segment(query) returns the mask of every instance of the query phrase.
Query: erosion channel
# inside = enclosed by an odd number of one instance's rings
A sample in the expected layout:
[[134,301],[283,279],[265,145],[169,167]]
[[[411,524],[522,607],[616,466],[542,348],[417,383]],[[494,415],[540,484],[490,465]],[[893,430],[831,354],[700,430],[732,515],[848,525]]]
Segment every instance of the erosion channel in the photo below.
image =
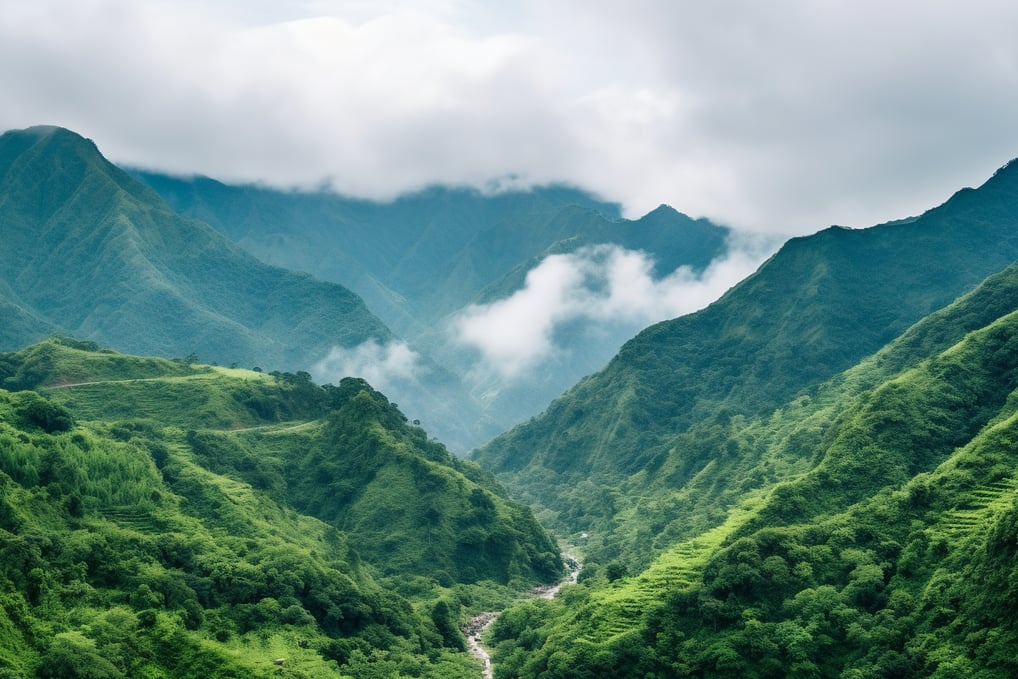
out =
[[[482,674],[482,679],[493,679],[493,670],[490,655],[481,643],[481,637],[483,633],[499,616],[499,612],[489,612],[481,613],[471,618],[462,629],[467,640],[470,653],[482,661],[483,665]],[[556,585],[537,587],[530,591],[532,595],[539,598],[552,599],[565,584],[575,584],[582,565],[572,554],[563,553],[563,560],[569,569],[569,574]]]

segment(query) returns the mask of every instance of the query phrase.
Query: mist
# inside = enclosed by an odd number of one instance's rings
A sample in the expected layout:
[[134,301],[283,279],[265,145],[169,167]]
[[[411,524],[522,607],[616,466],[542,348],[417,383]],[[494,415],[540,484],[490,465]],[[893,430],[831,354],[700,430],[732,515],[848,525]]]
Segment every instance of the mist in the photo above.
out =
[[772,243],[732,242],[726,253],[700,272],[683,265],[663,278],[654,278],[654,259],[643,251],[629,250],[614,244],[588,246],[571,253],[550,255],[528,272],[524,286],[511,295],[488,303],[471,305],[459,312],[448,329],[455,343],[473,352],[476,360],[471,374],[478,379],[494,376],[507,381],[519,381],[548,362],[566,359],[575,348],[569,345],[570,339],[615,338],[620,342],[649,325],[702,309],[752,272],[772,250]]
[[333,347],[327,356],[314,365],[311,372],[315,379],[320,382],[338,383],[343,377],[358,377],[364,379],[376,389],[384,393],[398,392],[400,387],[417,379],[421,373],[420,356],[403,341],[392,341],[382,344],[373,339],[351,348]]

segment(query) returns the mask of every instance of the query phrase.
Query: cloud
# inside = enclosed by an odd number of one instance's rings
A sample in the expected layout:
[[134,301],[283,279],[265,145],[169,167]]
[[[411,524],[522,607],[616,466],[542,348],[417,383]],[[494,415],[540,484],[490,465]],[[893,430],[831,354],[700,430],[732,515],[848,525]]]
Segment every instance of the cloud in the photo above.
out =
[[0,70],[0,128],[57,123],[87,134],[116,162],[185,173],[196,172],[227,180],[311,187],[327,182],[343,193],[382,199],[434,183],[487,186],[511,176],[515,185],[570,182],[624,205],[632,218],[662,203],[742,229],[785,234],[815,231],[832,223],[861,226],[913,214],[940,202],[960,186],[978,184],[1018,151],[1018,41],[1013,40],[1018,4],[990,0],[823,3],[805,0],[699,2],[667,0],[466,3],[455,0],[330,0],[278,2],[131,0],[38,0],[5,4],[0,30],[0,62],[17,66]]
[[547,256],[527,274],[524,286],[508,297],[486,304],[469,306],[456,316],[449,328],[455,341],[478,352],[481,373],[494,373],[507,380],[519,379],[568,349],[556,341],[562,331],[581,327],[589,333],[608,329],[625,336],[653,323],[695,311],[707,305],[754,270],[763,259],[764,250],[747,242],[735,246],[699,273],[684,265],[660,280],[653,277],[654,260],[645,253],[610,244],[588,246],[571,253]]
[[420,372],[420,356],[404,342],[392,341],[383,345],[372,339],[352,348],[333,347],[325,358],[320,361],[310,371],[317,381],[322,382],[338,383],[343,377],[359,377],[367,381],[373,388],[384,393],[390,393],[396,390],[397,385],[403,385],[416,379]]

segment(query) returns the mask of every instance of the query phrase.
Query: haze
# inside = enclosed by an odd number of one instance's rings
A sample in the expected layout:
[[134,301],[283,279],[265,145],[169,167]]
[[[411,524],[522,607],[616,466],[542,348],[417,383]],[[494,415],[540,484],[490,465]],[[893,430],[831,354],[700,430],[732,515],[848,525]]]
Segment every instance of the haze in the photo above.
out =
[[1018,6],[1005,2],[717,2],[515,2],[164,2],[156,0],[5,0],[0,28],[1,129],[56,123],[91,137],[117,163],[286,187],[331,187],[346,194],[383,199],[436,183],[496,188],[559,182],[570,183],[622,204],[628,217],[640,216],[661,203],[743,230],[787,234],[812,232],[833,223],[859,227],[914,214],[941,202],[960,186],[977,185],[1018,151],[1018,41]]

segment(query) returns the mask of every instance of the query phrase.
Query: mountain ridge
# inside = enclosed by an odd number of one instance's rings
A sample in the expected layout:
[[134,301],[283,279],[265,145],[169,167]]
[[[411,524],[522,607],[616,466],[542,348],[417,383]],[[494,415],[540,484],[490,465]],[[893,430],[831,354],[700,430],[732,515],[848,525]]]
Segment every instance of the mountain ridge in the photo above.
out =
[[476,677],[478,670],[458,630],[461,617],[503,605],[535,583],[557,579],[563,568],[555,547],[530,514],[475,465],[455,458],[362,380],[350,378],[335,386],[313,385],[306,373],[266,373],[158,358],[129,356],[79,340],[51,339],[0,358],[0,672],[12,676],[70,677],[201,676],[213,679],[278,676],[280,667],[305,677],[350,676]]
[[[5,240],[11,244],[3,258],[4,288],[14,294],[14,303],[61,332],[140,352],[185,356],[200,346],[209,360],[264,363],[271,368],[293,368],[316,352],[323,356],[331,346],[351,346],[371,337],[385,341],[393,334],[367,311],[358,297],[344,288],[264,265],[230,243],[205,224],[178,218],[155,192],[104,159],[94,144],[63,128],[34,128],[27,132],[9,132],[0,137],[0,209]],[[24,337],[10,338],[5,348],[11,349],[40,338],[29,332]]]
[[[655,493],[645,478],[617,487],[617,496],[641,495],[639,503],[615,514],[630,542],[620,546],[616,562],[604,563],[605,550],[562,601],[511,608],[495,626],[496,662],[509,676],[535,676],[554,670],[557,676],[789,676],[1010,676],[1016,669],[1007,649],[1018,635],[1018,621],[1005,603],[1015,594],[1003,561],[1014,553],[1018,488],[1016,439],[1018,374],[1018,264],[1013,264],[939,311],[925,317],[894,340],[847,371],[769,412],[734,417],[723,432],[707,420],[674,439],[666,457],[645,471],[666,491]],[[628,552],[646,552],[655,541],[651,562],[628,559]]]
[[703,219],[695,220],[665,205],[636,220],[623,219],[616,207],[570,187],[554,186],[486,195],[477,191],[436,186],[383,203],[350,199],[331,192],[283,192],[257,186],[230,186],[205,177],[183,178],[132,170],[134,174],[151,185],[180,213],[207,221],[257,257],[351,287],[403,339],[460,379],[477,412],[473,433],[456,441],[466,441],[463,452],[528,417],[583,376],[601,368],[640,325],[592,322],[560,331],[583,350],[543,364],[534,374],[509,380],[488,365],[483,353],[460,341],[457,322],[468,310],[507,299],[525,288],[528,273],[552,255],[583,254],[584,248],[609,244],[639,253],[649,261],[648,276],[656,282],[682,266],[697,274],[728,250],[728,230]]
[[605,369],[579,382],[540,416],[496,438],[473,453],[473,459],[497,474],[517,495],[534,505],[543,520],[565,532],[592,531],[594,526],[610,525],[623,499],[605,503],[597,512],[576,509],[584,504],[577,494],[612,494],[612,488],[665,460],[677,437],[693,425],[713,421],[723,430],[733,418],[759,416],[834,376],[881,347],[924,316],[944,306],[994,272],[1018,259],[1018,173],[1008,170],[995,175],[981,188],[960,191],[942,205],[913,219],[865,229],[830,228],[816,234],[791,239],[761,267],[718,300],[699,312],[653,325],[626,343]]

